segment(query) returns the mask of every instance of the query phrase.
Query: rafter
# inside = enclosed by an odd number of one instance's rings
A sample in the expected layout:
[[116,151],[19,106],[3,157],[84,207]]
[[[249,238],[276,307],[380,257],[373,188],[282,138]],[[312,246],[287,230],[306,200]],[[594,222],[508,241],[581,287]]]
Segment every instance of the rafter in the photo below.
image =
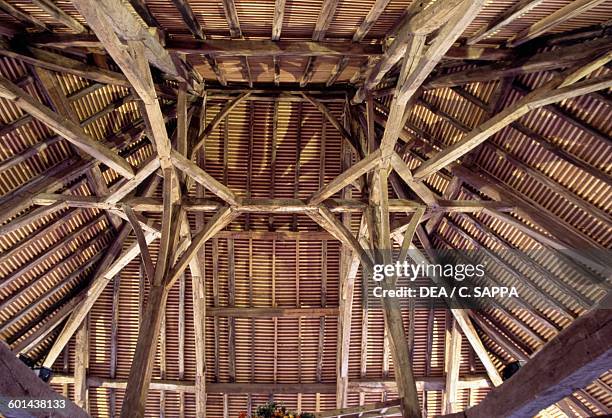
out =
[[[543,409],[571,394],[577,389],[586,386],[603,373],[607,371],[612,360],[612,326],[609,309],[596,307],[576,320],[542,348],[510,379],[494,390],[478,405],[463,412],[461,417],[522,416],[534,415]],[[563,367],[557,367],[559,359],[563,359]]]
[[12,5],[4,0],[0,0],[0,7],[3,11],[16,19],[21,22],[28,24],[34,25],[37,29],[48,30],[48,28],[46,24],[35,17],[29,14],[22,11],[18,8]]
[[50,15],[54,19],[63,25],[76,32],[81,33],[86,31],[85,27],[81,24],[75,19],[60,8],[51,0],[32,0],[32,3],[39,7]]
[[[312,40],[315,41],[322,41],[325,37],[326,32],[333,20],[339,0],[324,0],[313,31]],[[307,60],[304,71],[300,80],[300,86],[303,87],[307,85],[313,77],[315,64],[315,58],[311,56]]]
[[[376,0],[375,4],[371,8],[361,24],[356,30],[352,38],[352,43],[358,43],[362,41],[384,11],[390,0]],[[349,63],[349,57],[343,56],[338,62],[333,69],[325,85],[329,86],[335,83],[337,79],[342,73]]]
[[607,37],[594,40],[590,40],[580,43],[534,54],[525,56],[516,56],[510,61],[495,63],[435,77],[431,79],[424,85],[424,89],[433,89],[456,86],[478,82],[485,82],[506,77],[516,76],[521,74],[566,68],[589,59],[600,53],[604,53],[612,48],[612,38]]
[[[368,92],[372,90],[380,83],[387,72],[405,55],[413,37],[422,37],[443,26],[447,28],[444,34],[440,33],[436,36],[436,40],[428,49],[429,56],[423,63],[423,68],[413,75],[425,78],[439,60],[461,33],[466,25],[471,21],[481,6],[483,2],[467,2],[459,0],[447,0],[437,2],[412,16],[408,16],[400,25],[396,37],[379,62],[373,68],[363,85],[355,94],[352,103],[359,103],[364,100]],[[447,23],[453,16],[460,17],[457,22]],[[473,3],[471,8],[469,3]]]
[[593,8],[604,2],[604,0],[577,0],[548,15],[539,21],[524,29],[512,38],[508,43],[510,46],[515,47],[535,38],[549,31],[560,24]]
[[204,144],[206,139],[216,128],[229,114],[234,108],[251,95],[251,91],[246,91],[226,103],[215,116],[200,135],[191,150],[191,158],[193,159],[198,151]]
[[544,0],[523,0],[506,10],[499,16],[489,23],[485,25],[474,35],[467,40],[467,45],[472,45],[477,43],[495,33],[505,26],[528,12],[542,3]]
[[[418,167],[413,176],[420,180],[439,170],[479,145],[492,135],[530,111],[555,102],[585,94],[590,92],[612,87],[612,77],[608,75],[575,83],[565,87],[559,87],[567,77],[577,70],[571,70],[557,77],[524,97],[513,105],[505,109],[473,130],[465,137],[454,145],[445,149]],[[612,54],[608,53],[608,59],[612,59]]]
[[372,153],[340,174],[325,186],[313,194],[308,202],[311,205],[317,205],[330,197],[345,187],[349,185],[358,178],[374,168],[379,162],[381,157],[381,153],[380,150]]
[[[229,26],[230,35],[232,39],[238,39],[242,38],[242,31],[240,25],[239,19],[234,0],[223,0],[222,3],[225,16]],[[246,80],[251,88],[253,85],[253,81],[251,76],[251,72],[249,64],[247,57],[240,57],[241,61]]]
[[0,96],[11,101],[17,106],[37,119],[80,149],[103,162],[123,176],[127,178],[131,178],[135,175],[133,169],[129,163],[115,152],[109,149],[99,142],[87,136],[79,125],[68,119],[52,111],[9,80],[0,76]]
[[363,158],[365,155],[357,139],[352,136],[344,127],[325,105],[311,95],[301,92],[300,95],[309,102],[326,117],[327,120],[336,128],[351,147],[355,153]]

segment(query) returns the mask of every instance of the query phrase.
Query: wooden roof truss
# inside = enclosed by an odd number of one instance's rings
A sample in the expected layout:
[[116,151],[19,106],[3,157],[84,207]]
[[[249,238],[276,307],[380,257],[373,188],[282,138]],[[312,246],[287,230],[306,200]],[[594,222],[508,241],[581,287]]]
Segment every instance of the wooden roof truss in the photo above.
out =
[[[556,145],[518,120],[542,106],[608,143],[610,138],[554,104],[583,95],[609,103],[610,74],[602,71],[612,60],[608,35],[550,51],[526,54],[511,48],[494,51],[485,47],[454,46],[483,6],[484,1],[441,0],[426,8],[416,1],[397,24],[385,50],[363,41],[390,1],[376,1],[349,42],[325,41],[338,6],[337,0],[324,0],[310,42],[281,39],[285,2],[276,0],[271,40],[245,40],[234,0],[222,0],[231,40],[209,39],[187,0],[172,0],[194,39],[166,39],[157,20],[143,1],[73,0],[86,26],[48,0],[33,2],[73,33],[26,34],[21,48],[2,40],[0,54],[27,64],[32,76],[17,81],[0,75],[0,94],[26,114],[1,131],[6,134],[36,119],[57,134],[2,162],[2,170],[11,168],[64,138],[74,147],[74,156],[4,196],[0,204],[1,233],[8,234],[41,218],[64,210],[58,224],[92,207],[104,213],[80,228],[85,231],[104,217],[114,230],[102,254],[78,271],[93,270],[87,284],[50,309],[51,316],[25,338],[28,328],[6,340],[14,354],[28,353],[56,329],[60,330],[44,357],[43,366],[53,366],[76,334],[74,376],[59,376],[56,381],[75,384],[74,405],[87,409],[88,387],[125,388],[121,417],[143,416],[150,387],[168,391],[195,392],[197,417],[206,415],[206,392],[223,392],[226,414],[229,393],[254,393],[335,393],[337,410],[316,414],[320,417],[422,416],[419,392],[435,386],[444,388],[443,413],[452,416],[500,416],[509,412],[531,415],[556,402],[562,410],[581,408],[573,392],[598,378],[610,365],[609,311],[593,309],[581,317],[528,280],[524,281],[572,324],[564,329],[527,302],[523,306],[541,326],[558,335],[548,342],[520,318],[511,318],[505,306],[496,306],[514,325],[535,339],[543,348],[531,353],[492,317],[463,309],[451,309],[446,377],[436,382],[414,378],[410,352],[415,330],[405,328],[400,306],[395,299],[382,299],[385,327],[384,369],[389,372],[389,358],[393,358],[395,382],[367,382],[365,353],[361,351],[361,381],[349,381],[349,353],[354,289],[359,266],[368,273],[375,263],[393,263],[393,241],[400,247],[399,258],[428,263],[437,261],[433,250],[454,246],[439,230],[449,230],[496,261],[508,274],[520,280],[525,276],[486,247],[463,222],[469,223],[509,250],[514,245],[480,220],[479,212],[513,227],[557,254],[580,273],[594,278],[608,267],[607,260],[574,249],[596,246],[593,240],[564,223],[474,165],[471,151],[488,146],[519,170],[525,171],[608,226],[610,215],[487,139],[508,126],[519,131],[551,152],[609,185],[611,176]],[[239,105],[272,97],[276,117],[280,99],[313,106],[322,114],[324,126],[338,131],[343,141],[343,172],[325,185],[319,177],[319,189],[307,199],[294,199],[242,197],[223,182],[208,173],[200,164],[203,145]],[[323,283],[320,308],[235,308],[233,231],[222,231],[241,214],[269,213],[271,227],[278,213],[308,216],[320,226],[324,260],[328,239],[341,241],[339,307],[329,308]],[[320,317],[319,352],[316,384],[273,385],[236,383],[235,317]],[[116,379],[117,317],[113,310],[112,365],[109,380],[88,376],[87,316],[103,291],[129,262],[139,257],[150,291],[142,310],[137,344],[128,380]],[[159,339],[164,340],[166,302],[172,285],[180,283],[180,375],[185,375],[185,269],[191,272],[196,349],[196,380],[190,383],[151,379]],[[504,402],[485,401],[464,413],[457,410],[457,392],[460,387],[481,387],[483,382],[467,382],[459,377],[461,338],[465,338],[487,372],[486,381]],[[228,316],[230,383],[205,383],[205,317],[214,316],[215,347],[218,351],[218,316]],[[214,302],[207,308],[202,270],[204,244],[211,239],[214,253],[222,236],[227,240],[229,272],[229,307],[219,306],[217,265],[213,264]],[[351,57],[369,58],[356,78],[363,81],[354,89],[327,90],[311,82],[318,57],[333,57],[338,61],[325,84],[333,87]],[[471,127],[430,101],[423,92],[450,87],[455,94],[488,114],[486,119]],[[143,117],[101,141],[85,133],[85,128],[133,100],[137,102]],[[531,41],[583,10],[597,6],[601,1],[579,0],[537,22],[508,42],[510,48]],[[321,381],[325,315],[338,315],[337,382],[332,386]],[[131,92],[81,122],[71,103],[108,85],[128,88]],[[418,105],[460,130],[463,137],[450,146],[417,126],[408,116]],[[503,385],[499,369],[481,337],[483,333],[527,365],[514,378]],[[524,0],[469,38],[466,44],[474,45],[542,2]],[[279,82],[283,56],[304,56],[308,59],[298,85],[286,87]],[[216,57],[238,55],[248,87],[230,88]],[[251,56],[273,58],[274,86],[257,86],[248,61]],[[205,85],[185,57],[192,53],[204,55],[221,87]],[[398,391],[399,399],[378,404],[363,404],[368,384]],[[465,84],[503,79],[491,103],[476,97]],[[91,84],[67,97],[53,71],[89,79]],[[479,60],[477,67],[447,74],[433,71],[443,59]],[[512,79],[515,75],[550,70],[554,76],[533,90]],[[0,8],[21,22],[48,31],[48,25],[4,1]],[[88,49],[104,57],[94,65],[47,48]],[[558,358],[568,345],[572,354],[563,370],[540,379],[541,368]],[[202,116],[207,100],[216,95],[228,100],[207,126]],[[155,153],[136,168],[129,157],[146,145],[145,134]],[[564,284],[526,255],[521,259],[562,288]],[[340,121],[326,106],[332,101],[345,103],[344,119]],[[3,289],[33,267],[27,264],[2,280]],[[123,177],[109,188],[101,163]],[[572,289],[565,288],[585,310],[593,301]],[[427,179],[441,178],[449,184],[440,195]],[[360,406],[349,406],[349,391],[360,389]],[[22,242],[0,256],[4,262],[24,248]],[[0,324],[3,333],[24,317],[24,313]],[[511,91],[520,91],[524,96],[510,105],[504,105]],[[154,263],[149,244],[159,239],[159,252]],[[367,305],[363,306],[362,332],[367,340]],[[353,214],[361,217],[357,235],[350,228]],[[92,193],[88,196],[70,193],[85,184]],[[487,63],[487,53],[505,57],[502,62]],[[145,216],[143,212],[161,212],[161,223]],[[41,101],[31,93],[35,84],[47,99]],[[175,135],[170,135],[165,124],[176,118]],[[589,352],[573,341],[588,337]],[[196,230],[190,228],[187,213],[196,214]],[[55,226],[31,233],[30,241]],[[18,292],[1,303],[6,307],[18,297]],[[162,199],[152,196],[161,181]],[[394,281],[385,280],[382,287],[393,289]],[[137,241],[125,245],[132,230]],[[55,247],[51,247],[39,257],[50,257]],[[1,357],[12,357],[3,344]],[[609,282],[601,283],[602,290],[609,292]],[[351,197],[359,189],[363,200]],[[485,201],[474,189],[493,199]],[[381,82],[394,87],[377,89]],[[193,185],[197,196],[188,196]],[[580,389],[578,396],[592,396]],[[389,182],[396,196],[389,195]]]

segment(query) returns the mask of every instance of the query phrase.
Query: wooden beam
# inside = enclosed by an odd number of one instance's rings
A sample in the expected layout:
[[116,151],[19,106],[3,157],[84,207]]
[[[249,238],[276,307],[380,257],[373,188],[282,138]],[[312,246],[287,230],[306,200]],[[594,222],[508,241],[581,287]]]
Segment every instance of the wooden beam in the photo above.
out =
[[[501,375],[493,363],[469,318],[466,310],[462,309],[451,309],[451,312],[475,352],[481,361],[485,368],[488,376],[491,382],[495,387],[502,383]],[[419,249],[413,244],[411,244],[409,254],[414,262],[426,265],[430,263]],[[403,237],[399,234],[394,234],[393,238],[400,246],[403,242]],[[417,234],[426,237],[423,228],[417,228]],[[436,276],[430,278],[436,283],[441,283]]]
[[284,17],[286,0],[275,0],[274,13],[273,25],[271,39],[274,41],[279,41],[280,39]]
[[41,29],[47,31],[49,29],[46,24],[41,21],[28,13],[26,13],[4,0],[0,0],[0,7],[4,12],[13,17],[19,21],[28,25],[34,25],[37,29]]
[[338,308],[336,307],[291,308],[267,307],[259,308],[230,307],[219,307],[207,308],[206,317],[219,317],[242,318],[291,318],[302,317],[317,318],[325,316],[338,316]]
[[[325,34],[330,25],[333,20],[339,0],[324,0],[322,5],[313,31],[312,40],[315,41],[321,41],[325,38]],[[314,72],[315,58],[311,56],[308,59],[304,71],[300,80],[300,86],[305,87],[312,78]]]
[[350,231],[336,218],[330,210],[323,206],[319,206],[318,211],[307,212],[307,215],[325,229],[337,239],[347,246],[358,255],[363,269],[368,272],[373,272],[373,261]]
[[544,0],[523,0],[506,10],[497,17],[494,20],[480,28],[476,33],[467,40],[467,45],[473,45],[495,33],[505,26],[528,12],[542,3]]
[[[387,154],[392,152],[403,128],[407,117],[406,110],[409,100],[415,98],[421,85],[442,57],[473,19],[483,5],[483,0],[476,1],[465,1],[452,11],[447,20],[429,46],[425,48],[425,37],[420,35],[409,38],[405,48],[406,53],[391,105],[388,119],[381,143],[383,154]],[[435,7],[436,3],[429,8]],[[357,92],[355,97],[359,97]],[[425,13],[427,9],[421,13]]]
[[75,377],[74,388],[74,401],[78,406],[86,411],[89,411],[89,396],[87,384],[87,377],[89,366],[89,315],[82,323],[77,331],[75,338],[75,354],[74,373]]
[[198,138],[197,142],[194,144],[190,154],[192,159],[194,158],[197,152],[204,144],[206,139],[223,120],[228,116],[230,112],[252,93],[248,91],[243,93],[231,100],[226,103],[213,119],[206,127],[202,133]]
[[233,206],[240,206],[241,199],[234,192],[207,173],[190,160],[189,160],[175,151],[171,151],[171,159],[174,165],[192,178],[197,182],[228,203]]
[[182,17],[190,32],[198,39],[204,39],[204,33],[202,27],[194,13],[188,1],[189,0],[172,0],[174,4],[180,13]]
[[[114,242],[99,265],[96,273],[86,289],[80,293],[81,300],[80,300],[52,346],[49,350],[44,362],[45,367],[52,367],[55,361],[62,351],[78,327],[82,322],[110,280],[114,277],[132,260],[139,255],[139,248],[136,242],[127,248],[119,255],[125,238],[129,232],[127,225],[124,225],[117,235]],[[145,195],[149,194],[157,183],[152,181],[144,191]],[[149,232],[145,235],[148,243],[152,242],[156,235]]]
[[[70,121],[75,123],[79,123],[79,118],[69,101],[68,101],[56,76],[49,71],[41,68],[34,68],[34,74],[48,99],[54,111],[59,115],[66,118]],[[109,190],[98,165],[93,165],[87,174],[87,180],[94,194],[100,196],[108,194]],[[111,224],[116,230],[120,227],[121,221],[116,215],[106,213]],[[91,123],[89,119],[93,117],[97,117],[103,112],[98,113],[80,123],[81,126]],[[86,155],[82,153],[77,151],[82,156]]]
[[398,399],[394,399],[394,400],[358,406],[350,407],[344,407],[333,410],[326,411],[317,413],[314,414],[316,418],[326,418],[348,416],[362,416],[363,413],[372,412],[378,412],[382,414],[385,413],[381,410],[385,410],[393,406],[399,406],[401,401]]
[[351,136],[351,135],[337,119],[325,105],[315,98],[307,93],[301,92],[300,95],[309,102],[326,117],[327,120],[339,131],[342,136],[352,148],[354,152],[362,158],[366,156],[365,155],[357,139]]
[[170,287],[191,261],[201,246],[223,229],[239,214],[230,207],[225,207],[217,212],[208,222],[202,230],[192,238],[191,243],[178,259],[165,279],[165,286]]
[[[539,351],[511,378],[498,388],[494,389],[483,401],[476,406],[459,414],[452,415],[448,417],[473,417],[510,416],[514,417],[534,415],[556,402],[571,394],[577,389],[586,386],[603,373],[607,371],[612,360],[612,323],[610,319],[610,306],[595,308],[578,318]],[[563,367],[555,367],[562,358]]]
[[425,212],[425,207],[421,207],[413,214],[411,219],[405,230],[402,243],[399,254],[397,260],[402,264],[406,259],[415,234],[418,227]]
[[[317,394],[335,394],[335,384],[331,383],[243,383],[208,383],[208,393],[233,394]],[[370,393],[379,393],[384,390],[395,391],[396,387],[395,381],[382,379],[360,379],[349,382],[349,390],[354,392],[363,391]],[[194,382],[189,380],[167,380],[156,379],[151,381],[151,389],[191,393],[194,393]],[[124,379],[116,379],[105,377],[91,376],[87,379],[89,387],[98,388],[107,388],[124,389],[128,382]],[[419,390],[436,391],[444,391],[444,377],[419,377],[416,382]],[[487,380],[481,375],[471,375],[459,380],[458,389],[484,389],[489,387]],[[74,382],[74,376],[60,374],[54,374],[51,380],[52,384],[68,384]]]
[[75,59],[69,58],[59,54],[44,50],[28,46],[25,52],[13,49],[7,42],[0,42],[0,55],[20,60],[29,64],[58,72],[71,74],[101,83],[106,84],[113,84],[128,87],[129,83],[123,74],[98,67],[94,65],[89,65]]
[[131,179],[134,175],[134,171],[129,163],[115,152],[109,149],[99,142],[87,136],[79,125],[68,119],[52,111],[9,80],[0,76],[0,96],[11,101],[17,106],[43,123],[52,130],[66,139],[80,149],[103,162],[123,176]]
[[[383,297],[381,301],[385,322],[385,328],[388,334],[395,372],[395,379],[397,383],[398,394],[402,401],[402,414],[403,418],[416,417],[422,417],[409,352],[399,301],[395,298]],[[386,167],[379,167],[373,174],[370,185],[370,198],[371,211],[365,213],[369,216],[368,227],[376,264],[393,264],[388,203],[388,180]],[[383,279],[380,284],[384,290],[394,289],[396,285],[396,277]]]
[[[303,57],[338,56],[358,57],[377,56],[381,54],[383,49],[378,45],[372,45],[365,43],[352,43],[344,41],[323,41],[286,39],[280,40],[232,39],[209,39],[201,40],[178,37],[167,41],[166,46],[169,51],[190,54],[206,54],[214,57],[227,56],[266,57]],[[70,43],[70,37],[55,37],[54,42]]]
[[612,77],[608,75],[575,83],[566,87],[558,87],[565,77],[563,76],[557,77],[550,82],[535,90],[511,106],[503,110],[473,130],[465,137],[458,142],[440,152],[434,157],[421,164],[413,174],[416,179],[421,180],[449,164],[476,147],[492,135],[530,111],[554,102],[582,95],[592,91],[608,88],[612,85]]
[[118,184],[109,195],[104,198],[103,202],[110,205],[114,205],[126,197],[131,192],[155,172],[157,171],[160,166],[160,162],[158,158],[152,157],[147,161],[145,161],[143,165],[137,173],[133,177]]
[[144,21],[149,27],[156,28],[160,27],[158,22],[146,4],[144,0],[129,0],[129,2],[137,13]]
[[86,31],[85,27],[78,22],[78,21],[58,7],[52,0],[32,0],[32,3],[39,7],[60,23],[78,33],[82,33]]
[[529,73],[554,70],[572,66],[585,60],[589,60],[598,54],[606,52],[612,48],[612,38],[601,38],[600,39],[590,40],[577,44],[561,47],[554,50],[541,52],[525,56],[514,56],[511,61],[504,61],[443,75],[435,76],[424,85],[424,89],[434,89],[457,86],[477,82],[484,82]]
[[424,184],[415,180],[412,175],[409,168],[403,160],[396,152],[391,155],[391,164],[394,170],[411,189],[429,206],[438,206],[438,197]]
[[443,398],[444,402],[442,410],[447,412],[442,413],[453,413],[457,409],[456,405],[457,401],[460,365],[461,361],[461,347],[462,337],[459,326],[456,320],[452,320],[450,335],[447,341],[449,345],[447,353],[450,356],[447,361],[448,366],[446,372],[446,386]]
[[[353,103],[359,103],[365,99],[367,92],[373,90],[382,80],[387,72],[405,55],[408,47],[415,35],[420,38],[434,31],[447,23],[453,16],[457,17],[461,13],[461,18],[471,21],[481,6],[481,2],[473,2],[474,9],[470,8],[468,3],[460,0],[438,1],[423,10],[411,16],[407,16],[400,26],[395,39],[384,54],[382,59],[374,66],[363,85],[355,94],[353,98]],[[446,26],[446,33],[451,26],[455,26],[458,32],[451,34],[450,43],[437,41],[438,46],[429,48],[433,54],[425,62],[429,68],[423,67],[418,77],[424,79],[438,62],[441,57],[450,47],[456,38],[460,35],[467,23],[457,22]],[[448,36],[439,34],[436,38],[440,40]],[[420,83],[414,87],[419,88]]]
[[136,215],[130,206],[124,204],[123,209],[128,218],[136,237],[143,263],[145,272],[147,276],[149,283],[152,283],[154,278],[154,266],[148,247],[145,235],[141,227],[140,222]]
[[[173,168],[164,168],[163,173],[164,180],[162,193],[164,209],[162,216],[162,226],[159,251],[153,279],[150,287],[147,304],[141,317],[138,338],[131,366],[127,385],[121,411],[121,417],[143,417],[145,405],[153,370],[153,365],[162,327],[165,327],[165,309],[170,288],[166,286],[168,273],[171,268],[178,242],[183,212],[177,202],[181,195],[176,192],[179,182]],[[163,377],[165,367],[163,341],[162,344],[161,372]],[[160,407],[163,413],[164,396],[162,392],[161,403]]]
[[16,416],[16,408],[9,408],[9,400],[17,400],[26,402],[44,399],[52,402],[55,401],[61,402],[66,407],[62,408],[45,408],[29,409],[19,413],[18,416],[39,417],[45,417],[54,415],[58,417],[82,418],[89,417],[87,413],[70,400],[61,396],[51,388],[48,384],[44,382],[28,367],[10,351],[9,347],[4,342],[0,342],[0,382],[0,391],[3,399],[0,403],[0,412],[5,416]]
[[380,150],[377,150],[355,164],[336,177],[329,183],[312,195],[308,202],[309,205],[316,205],[322,202],[349,185],[363,175],[370,171],[379,163],[381,156]]
[[143,26],[125,4],[118,0],[79,0],[74,2],[75,7],[87,21],[90,27],[119,65],[133,85],[136,85],[118,58],[117,52],[122,44],[116,36],[120,36],[124,39],[139,39],[143,47],[143,52],[146,58],[150,63],[171,76],[179,77],[178,72],[169,54],[158,39]]
[[515,47],[535,38],[547,32],[566,21],[583,13],[595,7],[604,2],[604,0],[577,0],[565,6],[528,27],[524,29],[512,38],[508,43],[508,46]]

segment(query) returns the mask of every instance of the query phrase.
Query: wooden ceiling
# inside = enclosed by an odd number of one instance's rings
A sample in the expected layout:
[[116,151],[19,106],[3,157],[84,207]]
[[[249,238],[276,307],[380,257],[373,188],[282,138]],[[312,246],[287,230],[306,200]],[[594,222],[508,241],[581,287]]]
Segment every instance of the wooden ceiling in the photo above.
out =
[[[391,0],[225,1],[0,0],[0,192],[0,336],[11,350],[55,371],[51,386],[94,416],[236,416],[272,399],[321,416],[431,416],[469,410],[466,416],[585,416],[610,413],[612,401],[607,310],[590,310],[609,299],[609,283],[602,277],[612,239],[610,88],[611,1],[581,0],[471,1],[443,0],[427,3]],[[368,283],[361,278],[373,263],[406,258],[408,247],[413,261],[436,261],[435,250],[476,250],[463,256],[492,264],[491,283],[518,284],[524,296],[518,304],[499,302],[477,312],[390,303],[368,305]],[[550,363],[588,327],[592,352],[571,351],[559,373],[538,380]],[[516,359],[527,363],[519,377],[502,385],[500,372]],[[484,399],[489,392],[506,401],[501,404]],[[380,260],[364,250],[381,248]]]

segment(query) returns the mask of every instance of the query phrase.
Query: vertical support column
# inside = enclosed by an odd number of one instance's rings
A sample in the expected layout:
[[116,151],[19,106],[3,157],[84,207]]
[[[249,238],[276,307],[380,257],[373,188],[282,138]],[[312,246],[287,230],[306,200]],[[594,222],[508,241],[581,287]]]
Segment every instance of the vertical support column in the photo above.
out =
[[[235,265],[234,242],[234,238],[228,238],[227,241],[228,267],[228,305],[231,307],[235,306]],[[236,346],[235,337],[235,323],[236,319],[233,317],[228,317],[228,353],[229,365],[228,363],[229,379],[230,382],[235,382],[236,374],[236,354],[235,350]]]
[[74,400],[77,405],[87,411],[89,410],[88,399],[87,377],[89,364],[89,315],[88,315],[78,329],[75,338],[75,360],[74,373],[75,377],[74,390]]
[[[402,400],[403,417],[408,418],[422,417],[415,383],[409,358],[409,353],[407,341],[403,326],[403,322],[399,301],[394,298],[381,298],[386,327],[388,331],[391,351],[399,395]],[[389,214],[388,207],[388,170],[389,164],[383,164],[374,171],[370,192],[371,222],[368,224],[374,247],[375,262],[381,264],[392,264],[392,246],[390,236]],[[381,287],[388,290],[395,288],[395,278],[390,277],[381,281]]]
[[[119,307],[120,285],[121,279],[120,281],[121,274],[117,274],[113,280],[113,300],[111,316],[111,325],[110,370],[109,375],[112,379],[116,378],[117,361],[118,337]],[[110,415],[114,417],[117,413],[116,390],[112,387],[110,390]]]

